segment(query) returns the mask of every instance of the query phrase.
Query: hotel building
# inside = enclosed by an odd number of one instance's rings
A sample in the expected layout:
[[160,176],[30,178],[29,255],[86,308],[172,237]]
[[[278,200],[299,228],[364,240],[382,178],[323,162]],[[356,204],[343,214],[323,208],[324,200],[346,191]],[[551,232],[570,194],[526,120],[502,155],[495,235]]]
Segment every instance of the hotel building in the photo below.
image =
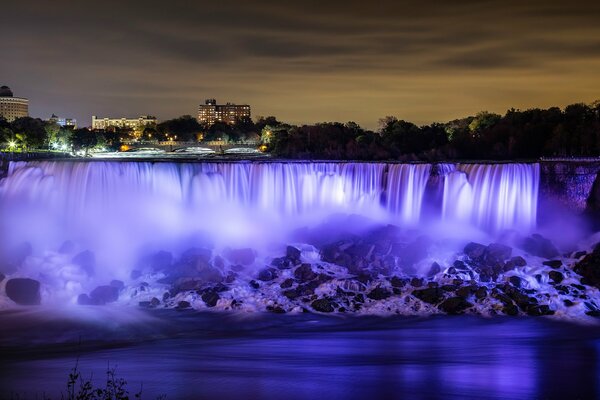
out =
[[251,110],[249,105],[238,105],[230,103],[219,105],[215,99],[206,99],[205,104],[199,105],[198,116],[197,120],[200,124],[211,125],[217,122],[223,122],[229,124],[233,124],[238,120],[242,118],[251,116]]
[[0,116],[10,122],[14,121],[15,119],[28,116],[28,100],[24,98],[14,97],[12,92],[9,87],[5,86],[0,86]]
[[96,116],[92,116],[92,130],[104,130],[112,128],[126,128],[135,129],[141,126],[155,125],[157,121],[155,117],[151,116],[141,116],[138,118],[99,118]]

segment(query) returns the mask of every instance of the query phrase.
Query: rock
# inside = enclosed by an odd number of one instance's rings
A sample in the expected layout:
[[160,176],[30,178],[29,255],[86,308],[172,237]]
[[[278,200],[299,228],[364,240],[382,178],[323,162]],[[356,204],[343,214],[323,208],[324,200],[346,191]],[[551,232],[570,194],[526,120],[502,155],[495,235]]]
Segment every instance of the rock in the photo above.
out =
[[213,262],[213,266],[218,269],[222,271],[225,267],[225,262],[223,258],[220,256],[218,255],[214,257]]
[[271,281],[277,277],[277,270],[273,268],[265,268],[260,271],[258,275],[258,279],[262,281]]
[[332,304],[328,299],[323,298],[314,301],[311,303],[311,307],[316,311],[320,312],[329,313],[334,311],[334,308]]
[[441,268],[439,264],[437,262],[433,262],[427,274],[428,277],[432,277],[437,274],[441,272]]
[[77,299],[77,304],[80,305],[93,305],[91,298],[86,294],[80,294]]
[[574,252],[571,257],[577,259],[578,259],[586,255],[588,253],[585,251],[576,251],[578,252]]
[[412,295],[424,302],[432,304],[436,304],[442,301],[444,297],[443,296],[443,291],[439,288],[428,288],[424,289],[418,289],[412,291]]
[[149,301],[141,301],[137,304],[141,307],[148,308],[156,308],[159,304],[160,306],[160,301],[158,298],[154,297]]
[[260,284],[254,280],[251,280],[249,283],[249,284],[252,288],[257,289],[260,287]]
[[389,298],[392,294],[391,292],[386,289],[379,287],[377,287],[367,294],[367,297],[374,300],[383,300]]
[[479,300],[485,299],[487,296],[487,288],[484,286],[482,286],[478,288],[475,293],[475,297]]
[[507,304],[509,305],[505,305],[502,310],[504,314],[511,316],[517,316],[519,313],[518,308],[513,304]]
[[484,255],[486,250],[486,246],[483,245],[478,243],[473,242],[469,242],[462,251],[472,260],[474,260],[478,261],[483,260]]
[[456,295],[462,298],[467,298],[473,294],[474,292],[474,287],[472,286],[462,286],[455,291]]
[[223,276],[220,270],[208,264],[202,263],[197,263],[197,277],[202,281],[208,283],[219,283],[223,281]]
[[286,258],[291,261],[293,265],[296,265],[300,263],[301,251],[298,249],[292,246],[287,246],[286,251]]
[[240,264],[245,266],[253,264],[255,260],[256,255],[255,251],[251,248],[243,248],[241,249],[225,249],[224,254],[225,258],[230,262],[234,264]]
[[516,267],[522,267],[527,265],[527,261],[521,256],[514,256],[508,261],[510,262]]
[[458,286],[450,284],[445,284],[447,285],[443,285],[439,287],[446,292],[453,292],[457,290],[458,288]]
[[474,305],[468,302],[462,297],[452,297],[445,300],[439,304],[438,308],[448,314],[452,314],[454,315],[462,313],[465,310],[473,306]]
[[81,267],[89,276],[93,276],[95,271],[96,265],[96,261],[95,256],[93,252],[88,250],[86,250],[79,253],[72,258],[72,263],[77,265]]
[[119,289],[113,286],[106,285],[102,285],[97,287],[91,292],[89,296],[93,304],[98,305],[102,305],[113,302],[117,301],[119,297]]
[[220,298],[219,294],[214,291],[209,291],[204,293],[201,297],[202,299],[208,307],[212,307],[216,306],[217,303]]
[[549,306],[544,304],[545,305],[534,305],[530,306],[527,310],[527,314],[531,316],[536,316],[551,315],[555,314],[553,310],[550,310]]
[[398,257],[398,265],[401,267],[406,269],[412,267],[413,265],[426,258],[428,254],[429,248],[432,242],[431,239],[425,236],[422,236],[417,238],[414,242],[410,243],[402,248],[401,250],[396,252]]
[[112,280],[109,285],[114,287],[116,288],[120,291],[122,291],[124,288],[125,287],[124,282],[123,282],[119,280]]
[[231,271],[230,271],[225,278],[225,282],[228,283],[233,283],[237,277],[237,275],[235,272]]
[[552,260],[548,261],[544,261],[542,264],[546,266],[548,266],[554,269],[556,269],[560,268],[563,264],[561,260]]
[[296,289],[288,289],[290,290],[283,291],[282,294],[284,296],[291,300],[293,300],[299,297],[300,295]]
[[421,287],[424,285],[424,281],[423,278],[412,278],[410,282],[411,286],[416,287]]
[[5,277],[6,276],[2,273],[0,273],[0,284],[3,280],[4,282]]
[[545,238],[538,234],[533,234],[532,236],[524,239],[519,244],[521,248],[530,254],[536,256],[548,259],[554,258],[560,255],[559,251],[557,249],[551,241]]
[[279,257],[281,258],[274,258],[271,263],[272,266],[277,268],[280,269],[288,269],[292,267],[291,263],[288,259],[284,257]]
[[309,281],[314,279],[318,276],[317,275],[312,269],[311,265],[307,263],[305,263],[298,267],[297,267],[294,273],[295,278],[303,282]]
[[177,305],[176,309],[180,310],[187,309],[191,307],[191,304],[187,301],[179,301]]
[[407,283],[407,280],[405,279],[400,278],[396,276],[393,276],[390,280],[391,285],[396,288],[400,288],[404,287]]
[[[148,266],[153,272],[157,272],[168,271],[171,267],[173,263],[173,257],[172,253],[165,251],[158,251],[150,256],[148,259]],[[191,253],[188,253],[187,256],[191,256]]]
[[41,301],[40,288],[40,284],[37,280],[26,278],[15,278],[7,280],[5,290],[6,294],[11,300],[20,305],[39,305]]
[[568,299],[564,299],[563,302],[566,307],[571,307],[575,305],[575,303]]
[[582,276],[581,283],[585,285],[595,286],[595,287],[600,289],[600,244],[598,244],[591,253],[587,255],[581,260],[573,267],[574,272]]
[[509,278],[509,282],[514,286],[518,288],[520,288],[522,285],[523,280],[520,277],[516,276],[512,276]]
[[289,278],[280,283],[280,287],[283,289],[289,288],[293,285],[294,281],[293,279]]
[[492,243],[485,249],[484,258],[485,256],[485,261],[488,265],[492,265],[502,263],[506,260],[511,257],[512,253],[512,248],[508,246],[498,243]]
[[549,278],[553,281],[557,283],[561,283],[563,281],[564,277],[564,276],[561,272],[557,271],[550,271],[548,274]]

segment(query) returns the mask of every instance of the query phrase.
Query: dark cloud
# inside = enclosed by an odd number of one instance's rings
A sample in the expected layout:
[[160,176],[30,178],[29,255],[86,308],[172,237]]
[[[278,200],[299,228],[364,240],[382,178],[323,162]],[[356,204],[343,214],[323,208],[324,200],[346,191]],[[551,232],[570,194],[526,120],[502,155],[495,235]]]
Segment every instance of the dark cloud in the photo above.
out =
[[75,116],[86,125],[92,114],[131,115],[151,113],[163,118],[194,113],[198,103],[207,97],[252,104],[254,114],[275,114],[294,123],[327,120],[354,120],[373,128],[378,118],[392,114],[422,123],[476,113],[480,109],[502,112],[507,108],[557,105],[594,100],[598,96],[600,59],[600,5],[590,1],[553,2],[543,1],[407,1],[305,0],[291,3],[279,0],[243,1],[88,1],[54,0],[50,1],[23,0],[2,4],[1,83],[10,85],[17,93],[30,98],[32,115],[45,117],[53,113]]

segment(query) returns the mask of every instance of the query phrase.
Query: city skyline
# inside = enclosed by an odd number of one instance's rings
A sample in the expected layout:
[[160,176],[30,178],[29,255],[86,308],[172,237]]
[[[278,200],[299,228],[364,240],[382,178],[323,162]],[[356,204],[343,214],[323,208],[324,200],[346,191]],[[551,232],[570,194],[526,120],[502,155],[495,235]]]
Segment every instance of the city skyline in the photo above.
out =
[[600,4],[577,0],[566,5],[535,1],[524,4],[517,2],[400,2],[383,1],[372,4],[333,1],[326,4],[309,1],[294,5],[267,0],[241,4],[232,2],[187,4],[176,1],[164,6],[157,2],[69,2],[61,0],[46,4],[28,0],[3,5],[5,31],[0,50],[7,61],[0,65],[1,82],[30,101],[30,115],[46,119],[54,113],[74,117],[85,127],[93,114],[134,116],[152,114],[163,120],[186,114],[195,116],[199,104],[211,97],[252,106],[254,116],[274,115],[281,120],[296,124],[330,121],[355,121],[366,128],[375,129],[380,118],[391,115],[421,124],[447,121],[486,110],[503,114],[509,108],[562,106],[578,102],[591,102],[600,98],[600,25]]

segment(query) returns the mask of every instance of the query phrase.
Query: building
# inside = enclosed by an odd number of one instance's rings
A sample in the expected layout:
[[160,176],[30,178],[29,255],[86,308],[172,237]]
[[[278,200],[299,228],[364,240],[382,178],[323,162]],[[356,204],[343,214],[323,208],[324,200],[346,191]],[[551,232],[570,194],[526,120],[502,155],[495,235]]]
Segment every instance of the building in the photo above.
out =
[[228,124],[233,124],[238,120],[242,118],[251,116],[250,105],[238,105],[230,103],[227,103],[223,105],[218,105],[215,99],[207,99],[204,104],[199,106],[198,115],[198,121],[200,124],[211,125],[217,122],[224,122]]
[[24,98],[14,97],[12,92],[9,87],[5,86],[0,86],[0,116],[10,122],[14,121],[15,119],[28,116],[28,100]]
[[104,130],[112,128],[126,128],[135,129],[142,126],[155,125],[157,121],[155,117],[151,116],[141,116],[138,118],[99,118],[96,116],[92,116],[92,130]]
[[76,119],[59,117],[54,114],[53,113],[48,122],[52,122],[57,124],[62,127],[72,128],[75,129],[77,128],[77,124]]

